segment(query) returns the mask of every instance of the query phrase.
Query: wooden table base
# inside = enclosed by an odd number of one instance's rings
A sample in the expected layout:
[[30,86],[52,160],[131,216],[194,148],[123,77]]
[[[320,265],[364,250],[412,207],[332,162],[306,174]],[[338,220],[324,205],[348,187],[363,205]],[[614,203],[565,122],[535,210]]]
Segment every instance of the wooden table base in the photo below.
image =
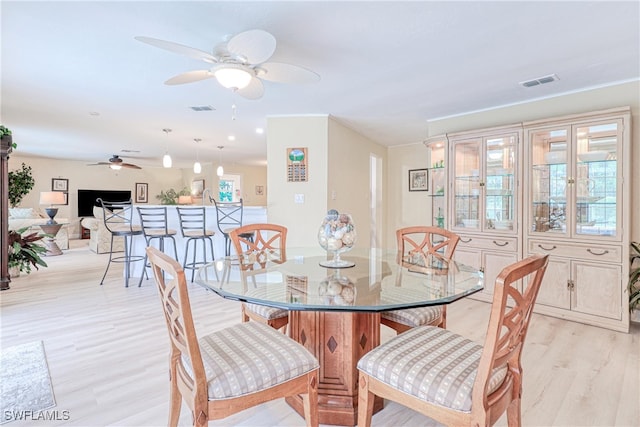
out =
[[[318,394],[320,424],[355,426],[357,422],[358,392],[358,371],[356,367],[358,361],[362,356],[380,343],[380,313],[300,311],[290,311],[289,329],[291,337],[302,344],[317,357],[320,363]],[[299,397],[287,398],[287,403],[303,416],[302,399]],[[383,400],[377,396],[374,405],[374,413],[382,409]]]

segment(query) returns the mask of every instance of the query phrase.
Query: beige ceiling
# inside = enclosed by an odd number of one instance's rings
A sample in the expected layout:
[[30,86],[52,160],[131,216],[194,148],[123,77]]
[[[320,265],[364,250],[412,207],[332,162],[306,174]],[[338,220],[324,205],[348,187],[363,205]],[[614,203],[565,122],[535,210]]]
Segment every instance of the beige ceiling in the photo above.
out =
[[[427,136],[429,120],[639,79],[640,75],[640,9],[638,1],[616,2],[486,2],[416,2],[273,2],[269,1],[135,2],[39,2],[1,1],[1,123],[11,128],[20,153],[93,162],[104,161],[114,154],[146,167],[159,167],[167,142],[176,166],[189,167],[195,159],[197,137],[201,161],[218,159],[218,145],[224,145],[224,159],[260,165],[266,158],[266,135],[255,134],[256,127],[265,128],[268,115],[329,114],[376,142],[389,146],[419,142]],[[302,65],[321,75],[319,83],[300,85],[266,82],[263,99],[248,101],[219,86],[214,79],[178,86],[163,85],[164,80],[183,72],[206,68],[205,63],[140,43],[134,36],[154,37],[209,51],[226,36],[257,28],[271,32],[279,42],[272,60]],[[526,89],[519,82],[555,73],[559,81]],[[196,113],[188,107],[209,105],[216,110]],[[232,120],[231,104],[237,105],[236,120]],[[227,140],[228,134],[237,136],[233,142]],[[161,129],[174,129],[168,136]]]

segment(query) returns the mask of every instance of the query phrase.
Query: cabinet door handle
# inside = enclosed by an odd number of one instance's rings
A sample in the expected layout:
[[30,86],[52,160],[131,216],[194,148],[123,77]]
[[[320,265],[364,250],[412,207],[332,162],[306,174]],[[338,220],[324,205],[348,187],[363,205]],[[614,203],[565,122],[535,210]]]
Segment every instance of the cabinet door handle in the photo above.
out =
[[593,255],[600,256],[608,254],[610,252],[607,250],[602,251],[604,252],[598,253],[597,253],[591,250],[592,249],[587,249],[588,252]]
[[543,246],[539,244],[537,246],[541,249],[545,250],[546,251],[550,251],[556,249],[556,246],[554,245],[550,248],[546,248]]
[[472,241],[472,238],[470,238],[467,240],[466,240],[462,238],[460,238],[460,242],[461,241],[464,243],[468,243]]
[[501,244],[494,240],[493,243],[498,246],[503,247],[509,244],[509,242],[505,242]]

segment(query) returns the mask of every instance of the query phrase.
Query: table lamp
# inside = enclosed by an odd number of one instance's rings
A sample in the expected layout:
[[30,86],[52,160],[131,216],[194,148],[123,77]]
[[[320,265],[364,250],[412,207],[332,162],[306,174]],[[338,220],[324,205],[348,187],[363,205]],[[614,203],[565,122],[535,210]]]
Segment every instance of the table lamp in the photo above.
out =
[[54,218],[58,211],[58,208],[54,208],[53,205],[61,205],[65,204],[65,195],[63,192],[55,191],[48,192],[40,192],[40,205],[50,205],[45,210],[50,219],[47,223],[51,224],[57,223]]

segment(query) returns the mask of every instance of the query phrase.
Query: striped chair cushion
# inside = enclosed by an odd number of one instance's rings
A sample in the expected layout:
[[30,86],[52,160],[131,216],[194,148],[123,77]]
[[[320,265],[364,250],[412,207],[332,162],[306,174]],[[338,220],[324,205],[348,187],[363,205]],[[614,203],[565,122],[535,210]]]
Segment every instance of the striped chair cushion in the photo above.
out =
[[[408,326],[413,327],[429,325],[442,317],[442,306],[431,306],[425,307],[405,309],[382,312],[380,317]],[[404,303],[419,299],[424,299],[425,295],[430,293],[430,289],[419,290],[415,289],[393,288],[389,288],[382,291],[380,298],[382,304],[393,304]]]
[[284,309],[271,307],[257,304],[253,304],[247,303],[245,306],[246,310],[256,314],[268,320],[271,320],[288,316],[288,310]]
[[[357,366],[363,372],[401,391],[437,405],[469,413],[471,409],[471,395],[483,346],[450,331],[432,326],[422,326],[408,331],[395,337],[386,343],[374,349],[361,358]],[[507,373],[507,365],[494,369],[490,380],[489,393],[495,391],[503,382]]]
[[[215,332],[199,339],[199,343],[206,375],[208,388],[208,398],[212,400],[230,398],[248,394],[274,386],[288,380],[305,374],[319,366],[317,359],[301,345],[285,335],[266,325],[256,322],[246,322]],[[188,358],[183,354],[183,362],[188,372],[192,374]]]
[[418,308],[397,310],[384,312],[381,313],[381,317],[407,326],[414,327],[429,325],[441,318],[442,312],[442,306],[431,306],[429,307],[424,307]]

